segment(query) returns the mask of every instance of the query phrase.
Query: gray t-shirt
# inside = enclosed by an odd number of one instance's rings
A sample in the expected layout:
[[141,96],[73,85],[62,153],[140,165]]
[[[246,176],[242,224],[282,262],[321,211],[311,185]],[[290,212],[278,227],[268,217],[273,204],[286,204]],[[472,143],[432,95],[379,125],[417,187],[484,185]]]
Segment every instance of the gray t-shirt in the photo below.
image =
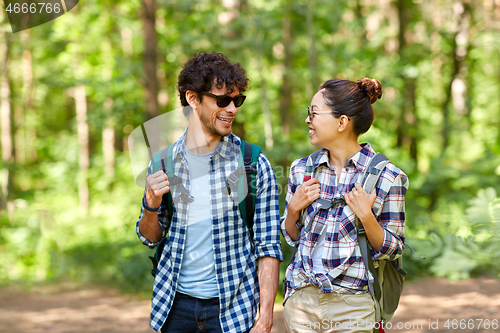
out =
[[188,163],[190,178],[190,193],[195,199],[189,204],[188,214],[185,249],[179,277],[177,290],[182,293],[198,298],[205,299],[219,297],[218,287],[216,277],[212,232],[212,226],[210,206],[209,169],[210,155],[200,155],[191,153],[185,146],[185,156]]

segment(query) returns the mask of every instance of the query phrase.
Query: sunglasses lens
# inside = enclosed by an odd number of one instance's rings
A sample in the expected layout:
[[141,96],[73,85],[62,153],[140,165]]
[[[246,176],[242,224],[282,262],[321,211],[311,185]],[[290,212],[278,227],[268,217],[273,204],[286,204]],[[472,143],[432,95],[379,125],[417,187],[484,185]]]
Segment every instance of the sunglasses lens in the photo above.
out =
[[217,105],[220,107],[225,107],[229,105],[231,103],[232,99],[231,97],[227,96],[218,96],[217,99]]
[[217,97],[217,103],[218,107],[227,107],[233,100],[235,107],[238,107],[242,105],[246,97],[247,96],[240,95],[233,98],[229,96],[221,96]]
[[238,107],[242,105],[245,100],[246,96],[240,96],[242,95],[238,96],[233,99],[235,106],[236,107]]

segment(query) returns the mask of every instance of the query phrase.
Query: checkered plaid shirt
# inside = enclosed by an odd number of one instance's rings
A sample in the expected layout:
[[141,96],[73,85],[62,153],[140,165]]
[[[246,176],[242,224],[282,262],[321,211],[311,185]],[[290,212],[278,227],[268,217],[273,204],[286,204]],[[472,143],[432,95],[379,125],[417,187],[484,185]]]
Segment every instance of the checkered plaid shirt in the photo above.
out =
[[[317,286],[325,293],[337,292],[354,294],[367,292],[366,270],[357,241],[357,234],[355,228],[355,215],[349,207],[340,205],[329,210],[320,210],[312,222],[309,234],[302,228],[299,241],[294,242],[286,232],[284,221],[287,215],[288,205],[297,188],[303,181],[307,157],[293,161],[291,168],[284,215],[281,219],[281,231],[288,245],[299,247],[293,261],[288,267],[286,273],[287,282],[285,300],[297,290],[309,285]],[[385,233],[382,250],[377,253],[372,249],[373,260],[394,259],[402,255],[404,248],[405,209],[404,199],[408,186],[407,176],[390,162],[382,173],[376,189],[377,197],[372,210]],[[328,151],[324,148],[314,162],[315,176],[320,182],[320,197],[329,200],[336,198],[343,198],[344,193],[351,191],[359,177],[367,167],[368,158],[375,154],[369,143],[364,143],[360,151],[348,160],[342,171],[337,187],[335,171],[328,163]],[[312,252],[325,227],[326,235],[322,260],[326,274],[313,272]],[[305,210],[304,224],[308,224],[319,204],[315,202]]]
[[[254,247],[251,242],[248,229],[240,214],[236,190],[232,191],[231,196],[223,193],[226,178],[238,168],[241,140],[236,136],[231,134],[223,138],[218,148],[210,154],[209,175],[211,201],[209,214],[212,220],[213,245],[215,265],[219,294],[221,327],[224,333],[238,333],[246,331],[253,325],[260,299],[256,260],[261,257],[273,257],[283,260],[280,242],[278,190],[275,175],[267,158],[261,153],[258,158],[257,193],[253,227],[254,233]],[[160,330],[166,319],[173,303],[183,259],[189,204],[182,202],[176,204],[166,243],[159,264],[154,283],[150,326],[156,331]],[[182,179],[184,185],[189,192],[190,185],[189,172],[185,156],[185,134],[174,143],[173,154],[173,164],[174,174]],[[162,203],[158,211],[159,222],[165,232],[167,227],[166,208]],[[143,206],[137,224],[136,231],[142,243],[150,247],[157,246],[145,238],[139,231],[139,223],[144,211]],[[174,200],[180,193],[174,185],[171,189]],[[148,176],[153,172],[151,162],[148,169]]]

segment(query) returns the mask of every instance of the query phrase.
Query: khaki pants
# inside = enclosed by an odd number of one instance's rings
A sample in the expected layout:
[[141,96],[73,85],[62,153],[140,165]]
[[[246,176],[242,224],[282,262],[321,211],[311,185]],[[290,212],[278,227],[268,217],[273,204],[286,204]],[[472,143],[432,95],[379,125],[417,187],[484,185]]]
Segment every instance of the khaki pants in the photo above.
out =
[[345,333],[356,332],[371,333],[375,322],[374,307],[374,303],[369,293],[361,294],[347,294],[331,293],[323,294],[320,289],[315,286],[309,286],[298,290],[285,302],[284,310],[285,324],[289,333],[300,333],[317,332],[326,333],[337,332]]

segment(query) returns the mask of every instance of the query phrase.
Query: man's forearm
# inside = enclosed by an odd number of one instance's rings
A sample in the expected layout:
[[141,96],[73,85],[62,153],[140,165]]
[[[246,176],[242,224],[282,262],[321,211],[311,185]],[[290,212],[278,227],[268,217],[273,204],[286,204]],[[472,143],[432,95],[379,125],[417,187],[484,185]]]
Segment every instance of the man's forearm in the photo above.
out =
[[259,324],[265,326],[272,327],[273,314],[274,304],[279,282],[279,265],[280,261],[278,259],[271,257],[262,257],[258,259],[258,274],[260,293],[260,305]]
[[144,213],[139,223],[139,230],[142,235],[151,242],[153,243],[160,242],[163,232],[158,220],[158,216],[156,212],[150,212],[144,209]]

